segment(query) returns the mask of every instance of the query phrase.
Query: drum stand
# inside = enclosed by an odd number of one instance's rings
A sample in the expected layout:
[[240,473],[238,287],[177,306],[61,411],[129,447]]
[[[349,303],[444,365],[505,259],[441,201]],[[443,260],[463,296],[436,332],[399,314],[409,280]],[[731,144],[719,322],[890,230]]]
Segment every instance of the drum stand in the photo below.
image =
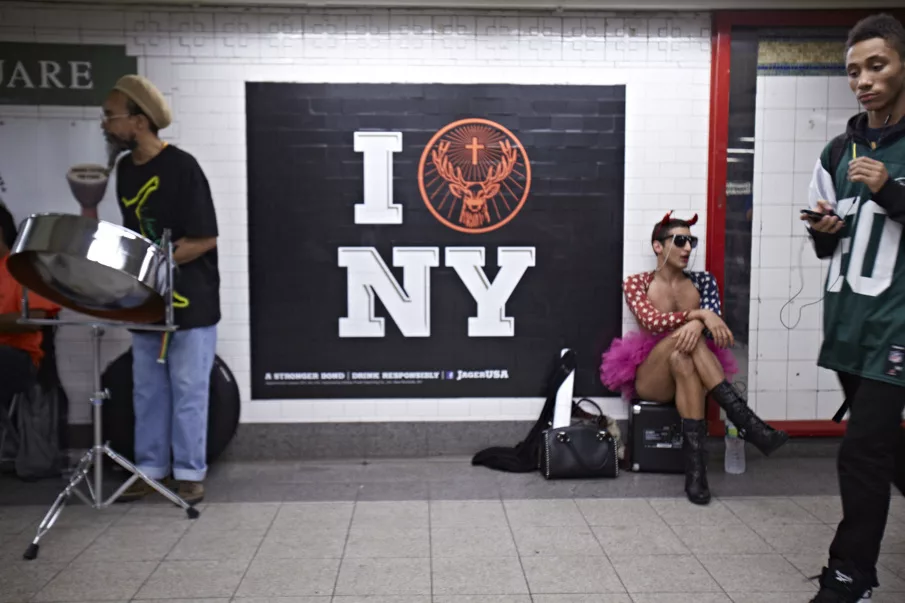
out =
[[[92,396],[94,445],[80,459],[67,486],[60,493],[38,527],[36,536],[22,557],[28,560],[34,560],[38,554],[40,540],[53,526],[73,494],[93,509],[104,509],[112,504],[135,482],[140,479],[169,500],[184,509],[190,519],[196,519],[200,514],[198,510],[156,480],[151,478],[111,448],[108,443],[103,442],[102,427],[102,404],[109,396],[109,392],[101,388],[100,343],[104,326],[119,327],[133,330],[156,331],[174,331],[172,299],[172,248],[169,231],[165,231],[161,244],[166,252],[166,326],[116,322],[64,321],[28,318],[27,290],[23,287],[22,318],[16,322],[24,324],[45,325],[91,325],[92,335],[94,392]],[[104,455],[132,474],[108,499],[103,500],[103,471]],[[84,481],[89,495],[84,494],[78,487]],[[93,466],[93,487],[89,477]]]

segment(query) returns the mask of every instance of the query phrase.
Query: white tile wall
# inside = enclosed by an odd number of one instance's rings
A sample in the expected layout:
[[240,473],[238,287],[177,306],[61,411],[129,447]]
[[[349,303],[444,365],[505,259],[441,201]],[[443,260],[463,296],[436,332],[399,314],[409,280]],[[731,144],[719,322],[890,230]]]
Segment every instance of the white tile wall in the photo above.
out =
[[[196,155],[211,181],[221,227],[224,319],[220,331],[218,351],[236,375],[243,401],[243,422],[536,419],[542,399],[407,400],[389,401],[250,401],[246,215],[244,81],[344,82],[409,82],[627,85],[625,273],[637,272],[654,266],[647,238],[653,225],[671,208],[681,215],[701,214],[697,234],[703,239],[705,227],[710,61],[709,14],[630,14],[596,13],[565,17],[516,12],[490,13],[366,10],[341,11],[254,9],[216,12],[121,10],[104,7],[65,10],[3,3],[0,7],[0,41],[120,43],[139,59],[139,70],[153,79],[172,102],[176,122],[161,134]],[[88,421],[89,365],[85,329],[67,328],[60,336],[60,365],[63,380],[74,406],[71,416],[76,423]],[[0,121],[16,116],[60,127],[60,112],[51,108],[0,106]],[[39,197],[59,211],[73,211],[71,198],[52,177],[36,182]],[[100,138],[92,131],[63,158],[72,163],[91,160]],[[114,332],[104,340],[105,363],[128,345],[128,339]],[[614,417],[626,417],[625,405],[618,399],[608,399],[603,409]],[[95,107],[66,117],[95,128]],[[40,156],[51,151],[56,139],[48,139],[36,148]],[[705,248],[698,247],[694,268],[704,268]],[[14,210],[22,217],[30,209],[22,199]],[[785,96],[794,110],[795,86]],[[786,150],[783,165],[791,165],[792,148]],[[624,324],[634,329],[630,314],[624,309]],[[115,212],[101,218],[118,220]],[[104,211],[113,209],[109,198]]]
[[758,76],[754,157],[761,156],[754,169],[754,214],[753,218],[751,328],[757,330],[757,337],[749,350],[749,387],[753,393],[752,401],[760,415],[766,420],[827,420],[834,414],[843,399],[834,373],[817,368],[816,362],[822,337],[821,318],[825,265],[815,257],[797,213],[807,206],[807,193],[813,166],[826,143],[844,129],[849,118],[859,110],[845,77],[799,76]]

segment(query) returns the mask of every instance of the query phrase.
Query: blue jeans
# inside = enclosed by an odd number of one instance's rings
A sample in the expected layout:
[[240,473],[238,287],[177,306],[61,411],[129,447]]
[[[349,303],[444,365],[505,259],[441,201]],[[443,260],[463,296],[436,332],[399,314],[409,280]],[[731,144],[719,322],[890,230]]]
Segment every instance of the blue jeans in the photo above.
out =
[[158,363],[163,334],[150,332],[133,333],[133,400],[135,416],[135,464],[152,479],[161,480],[170,474],[171,450],[173,476],[179,481],[204,481],[207,471],[206,456],[210,376],[215,356],[217,332],[215,326],[178,330],[172,333],[165,363]]

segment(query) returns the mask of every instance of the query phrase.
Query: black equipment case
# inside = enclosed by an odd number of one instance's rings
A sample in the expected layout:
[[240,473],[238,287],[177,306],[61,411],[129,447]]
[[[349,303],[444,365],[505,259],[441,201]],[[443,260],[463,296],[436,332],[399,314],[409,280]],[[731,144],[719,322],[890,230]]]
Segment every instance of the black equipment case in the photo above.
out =
[[674,404],[658,403],[636,400],[632,400],[629,416],[629,441],[626,450],[626,466],[636,472],[665,473],[684,473],[682,451],[683,438],[682,421]]

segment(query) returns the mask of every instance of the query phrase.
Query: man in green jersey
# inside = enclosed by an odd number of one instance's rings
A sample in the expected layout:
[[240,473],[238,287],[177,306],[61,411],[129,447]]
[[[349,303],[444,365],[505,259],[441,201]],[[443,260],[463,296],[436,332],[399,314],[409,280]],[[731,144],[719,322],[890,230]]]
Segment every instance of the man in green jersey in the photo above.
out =
[[824,339],[817,364],[837,372],[851,413],[838,457],[838,473],[844,515],[829,550],[828,566],[822,572],[819,592],[811,603],[856,603],[877,586],[876,566],[887,521],[892,482],[905,494],[905,434],[901,428],[905,397],[905,242],[902,237],[905,218],[905,30],[900,22],[888,15],[873,15],[859,22],[848,35],[845,60],[849,83],[864,111],[849,120],[846,132],[827,145],[817,162],[810,188],[810,209],[823,217],[805,215],[818,257],[830,258],[824,303]]

